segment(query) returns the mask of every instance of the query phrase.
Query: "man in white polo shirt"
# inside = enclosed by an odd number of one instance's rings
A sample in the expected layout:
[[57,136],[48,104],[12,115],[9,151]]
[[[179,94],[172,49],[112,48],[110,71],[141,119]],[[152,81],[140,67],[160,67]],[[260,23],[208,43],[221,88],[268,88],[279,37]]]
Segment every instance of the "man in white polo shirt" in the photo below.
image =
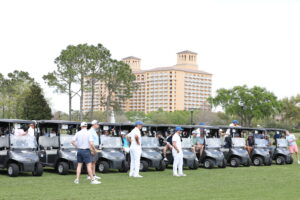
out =
[[185,176],[187,175],[183,174],[183,155],[181,141],[180,134],[182,133],[183,129],[179,126],[178,125],[175,129],[175,133],[172,138],[172,146],[173,144],[172,154],[174,159],[173,164],[173,176]]
[[[99,128],[99,122],[97,120],[93,120],[91,123],[92,125],[90,129],[89,128],[89,133],[90,133],[93,139],[93,143],[95,147],[95,148],[99,148],[99,137],[97,133],[97,131]],[[96,176],[96,166],[99,156],[98,158],[98,153],[94,154],[96,155],[92,155],[92,169],[93,177],[96,179],[101,179],[100,177]],[[88,180],[92,179],[90,178],[92,177],[88,176]]]
[[94,146],[93,141],[92,135],[88,132],[87,127],[87,123],[82,121],[81,126],[81,130],[75,134],[74,138],[72,140],[72,145],[76,147],[77,149],[77,163],[78,161],[77,167],[76,178],[74,182],[75,184],[79,184],[79,180],[83,163],[87,164],[87,169],[89,177],[93,177],[91,180],[91,184],[98,184],[102,183],[98,181],[94,178],[92,171],[91,162],[92,164],[92,158],[91,149],[95,152],[96,150]]
[[128,134],[127,138],[130,143],[131,143],[130,148],[130,157],[131,161],[130,166],[130,171],[129,176],[131,177],[138,178],[142,178],[142,176],[140,174],[139,176],[140,160],[142,150],[141,145],[141,133],[140,131],[143,126],[143,122],[142,121],[138,121],[136,122],[135,123],[135,128]]

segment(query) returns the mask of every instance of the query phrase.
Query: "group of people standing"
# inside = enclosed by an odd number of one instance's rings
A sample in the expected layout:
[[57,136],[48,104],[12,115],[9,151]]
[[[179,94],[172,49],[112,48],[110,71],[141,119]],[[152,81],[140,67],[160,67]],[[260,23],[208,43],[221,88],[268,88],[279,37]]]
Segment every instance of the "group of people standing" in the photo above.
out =
[[[72,140],[72,145],[76,147],[77,151],[77,161],[78,163],[76,173],[76,178],[74,181],[75,184],[79,184],[79,181],[83,164],[86,164],[88,175],[87,179],[91,181],[91,184],[98,184],[102,183],[99,181],[100,177],[96,176],[96,165],[98,158],[97,154],[97,150],[99,146],[99,137],[96,130],[99,128],[99,122],[96,120],[94,120],[90,129],[87,129],[88,125],[85,121],[80,124],[81,130],[76,133]],[[129,177],[138,178],[144,177],[139,174],[140,164],[140,160],[142,151],[141,130],[144,125],[142,121],[137,121],[133,130],[128,134],[121,133],[123,143],[124,150],[127,151],[129,150],[130,156],[130,168]],[[180,136],[182,133],[183,129],[179,126],[175,128],[175,133],[170,137],[171,141],[166,141],[168,148],[172,148],[172,154],[174,158],[173,167],[173,176],[179,177],[180,176],[186,176],[183,172],[183,155]],[[126,147],[124,147],[125,143]]]

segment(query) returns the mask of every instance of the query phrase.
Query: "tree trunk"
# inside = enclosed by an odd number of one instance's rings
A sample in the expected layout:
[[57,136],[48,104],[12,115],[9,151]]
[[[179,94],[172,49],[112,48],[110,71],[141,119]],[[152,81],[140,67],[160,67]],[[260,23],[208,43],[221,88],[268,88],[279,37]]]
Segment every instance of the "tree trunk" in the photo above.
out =
[[110,111],[111,97],[110,92],[108,92],[106,104],[106,118],[108,119],[106,119],[109,123],[110,117],[110,113],[111,115]]
[[83,119],[83,100],[84,86],[84,79],[83,75],[81,75],[80,82],[80,121],[84,120]]
[[91,110],[90,120],[93,120],[94,104],[94,91],[95,93],[94,89],[94,85],[95,83],[93,77],[91,83],[92,83],[91,88],[92,95]]
[[72,119],[72,112],[71,114],[72,110],[72,96],[71,87],[71,83],[69,83],[68,88],[69,102],[69,121],[73,120]]

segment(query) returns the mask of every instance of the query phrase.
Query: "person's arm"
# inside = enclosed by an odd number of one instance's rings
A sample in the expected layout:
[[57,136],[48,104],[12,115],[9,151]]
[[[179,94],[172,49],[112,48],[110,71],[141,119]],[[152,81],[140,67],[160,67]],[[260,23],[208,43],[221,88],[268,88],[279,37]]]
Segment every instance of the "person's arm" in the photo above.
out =
[[71,144],[77,149],[78,148],[76,142],[77,135],[76,133],[71,142]]
[[137,144],[140,145],[140,137],[137,135],[135,135],[135,139]]
[[173,148],[177,151],[178,154],[180,152],[178,148],[177,147],[176,141],[172,141]]
[[131,142],[131,133],[129,133],[126,137],[127,140],[130,144]]

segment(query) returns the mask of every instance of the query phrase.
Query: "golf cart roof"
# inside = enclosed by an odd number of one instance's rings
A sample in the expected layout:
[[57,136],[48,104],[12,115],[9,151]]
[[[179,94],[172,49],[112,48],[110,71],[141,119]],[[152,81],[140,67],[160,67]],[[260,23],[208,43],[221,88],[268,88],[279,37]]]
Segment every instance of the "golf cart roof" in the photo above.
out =
[[28,124],[35,123],[35,122],[30,120],[26,120],[12,119],[0,119],[0,123],[17,123]]
[[218,128],[223,129],[231,129],[246,130],[250,130],[255,131],[256,130],[265,131],[265,128],[260,128],[262,127],[258,128],[260,127],[255,128],[251,127],[240,127],[226,126],[218,126]]
[[286,130],[287,129],[273,128],[265,128],[266,131],[278,131],[285,132]]
[[195,125],[191,127],[197,128],[210,129],[221,129],[217,126],[213,126],[205,125]]
[[78,125],[81,123],[79,122],[72,121],[58,120],[38,120],[40,121],[36,121],[40,124],[67,124],[74,125]]

